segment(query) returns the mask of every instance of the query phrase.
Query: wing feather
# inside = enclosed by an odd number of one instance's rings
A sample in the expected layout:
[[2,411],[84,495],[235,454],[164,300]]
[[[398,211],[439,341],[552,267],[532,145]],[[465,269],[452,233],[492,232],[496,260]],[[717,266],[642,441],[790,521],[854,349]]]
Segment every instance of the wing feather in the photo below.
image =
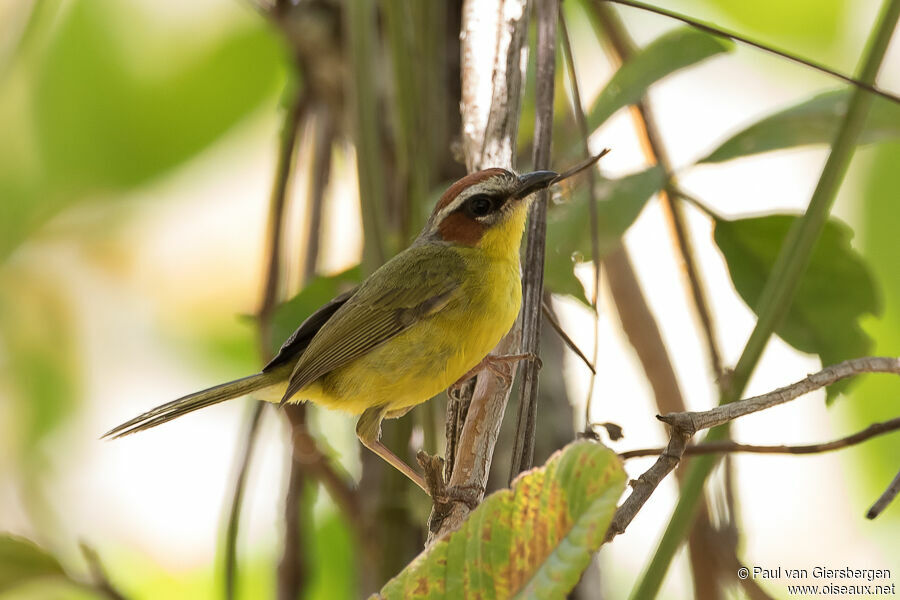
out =
[[365,281],[345,303],[341,305],[317,332],[299,358],[291,375],[282,402],[287,400],[300,390],[325,374],[347,364],[443,308],[458,292],[466,267],[462,257],[446,246],[421,245],[411,247],[384,265]]

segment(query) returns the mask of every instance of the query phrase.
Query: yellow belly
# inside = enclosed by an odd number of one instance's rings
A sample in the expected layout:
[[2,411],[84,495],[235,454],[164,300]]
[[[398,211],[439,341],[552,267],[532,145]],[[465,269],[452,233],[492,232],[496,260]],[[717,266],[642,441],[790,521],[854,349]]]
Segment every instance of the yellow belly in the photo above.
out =
[[440,311],[418,322],[402,333],[350,363],[327,374],[297,393],[297,400],[308,400],[327,407],[357,414],[371,407],[385,405],[392,411],[422,403],[444,390],[481,361],[512,327],[521,305],[521,283],[518,261],[491,259],[473,252],[468,261],[472,275],[464,282],[458,295]]

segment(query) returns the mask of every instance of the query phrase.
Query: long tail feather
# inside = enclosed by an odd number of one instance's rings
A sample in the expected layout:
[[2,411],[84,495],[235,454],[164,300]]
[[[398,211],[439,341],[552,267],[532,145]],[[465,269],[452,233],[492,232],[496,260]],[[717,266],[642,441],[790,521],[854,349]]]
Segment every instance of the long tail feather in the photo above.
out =
[[102,438],[118,438],[151,428],[167,422],[186,414],[224,401],[239,397],[268,386],[274,383],[275,376],[271,373],[260,373],[212,387],[180,398],[154,408],[112,429],[103,435]]

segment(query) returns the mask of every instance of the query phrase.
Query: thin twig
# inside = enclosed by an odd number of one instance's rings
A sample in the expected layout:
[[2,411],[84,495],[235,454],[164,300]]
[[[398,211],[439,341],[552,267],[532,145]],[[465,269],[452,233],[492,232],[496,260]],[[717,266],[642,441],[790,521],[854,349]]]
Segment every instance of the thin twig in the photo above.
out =
[[[537,11],[535,129],[533,161],[534,169],[547,169],[550,165],[555,84],[556,34],[559,9],[557,0],[537,0]],[[546,217],[550,191],[546,189],[538,193],[529,210],[523,277],[522,332],[521,352],[538,355],[541,330],[541,314],[546,236]],[[532,468],[538,394],[539,362],[532,360],[525,363],[522,370],[516,432],[513,448],[509,479],[510,483],[520,472]]]
[[[281,244],[286,201],[300,126],[305,117],[308,105],[307,96],[299,92],[286,111],[280,135],[276,167],[268,214],[267,229],[266,271],[260,304],[257,314],[259,351],[264,363],[270,356],[273,348],[271,319],[278,301],[281,271]],[[243,492],[264,405],[259,402],[253,409],[248,421],[232,494],[226,530],[224,557],[225,597],[229,600],[234,599],[237,582],[237,560],[236,543],[239,529]]]
[[307,282],[315,275],[319,252],[321,234],[324,200],[331,170],[332,152],[336,134],[335,118],[330,107],[326,106],[320,106],[317,111],[314,146],[311,169],[312,173],[310,187],[307,234],[303,268],[301,273],[303,282]]
[[[900,430],[900,417],[886,421],[875,423],[856,433],[827,442],[804,445],[761,445],[743,444],[728,440],[723,440],[687,446],[683,456],[723,453],[786,454],[801,455],[817,454],[836,450],[861,443],[875,437],[895,431]],[[665,448],[644,448],[619,453],[619,457],[624,460],[641,457],[656,456],[663,452]]]
[[[600,319],[599,308],[600,277],[601,261],[599,239],[599,229],[596,192],[595,187],[595,172],[590,168],[587,183],[590,222],[592,277],[591,305],[593,309],[593,346],[590,364],[592,373],[589,380],[584,412],[584,422],[586,431],[592,420],[592,409],[596,379],[596,366],[599,354],[599,323]],[[579,128],[584,157],[591,155],[589,144],[590,131],[583,107],[571,43],[562,7],[560,7],[559,18],[562,46],[569,77],[572,99],[572,109]]]
[[[680,263],[683,267],[694,308],[702,327],[712,370],[717,381],[724,384],[722,363],[716,339],[716,334],[707,299],[681,207],[673,199],[668,184],[666,189],[659,192],[658,196],[671,232]],[[668,182],[673,180],[673,168],[647,98],[645,97],[632,107],[631,114],[644,155],[650,164],[658,164],[662,167]],[[608,5],[598,4],[596,14],[618,62],[627,63],[637,51],[637,47],[616,12]]]
[[126,596],[113,586],[108,577],[98,554],[95,550],[84,542],[80,542],[79,546],[87,564],[91,580],[90,588],[110,600],[126,600]]
[[894,500],[900,491],[900,471],[898,473],[884,492],[868,511],[866,515],[867,519],[874,519],[881,514],[886,507]]
[[701,430],[721,425],[740,417],[791,401],[814,390],[830,385],[842,379],[864,373],[882,372],[900,375],[900,359],[887,357],[867,357],[847,361],[828,367],[795,383],[762,395],[719,406],[706,411],[670,413],[657,418],[670,425],[670,441],[655,463],[632,484],[633,491],[616,511],[606,537],[607,542],[624,531],[665,476],[674,469],[687,449],[687,445],[692,436]]
[[596,374],[596,370],[591,362],[578,347],[572,339],[570,338],[556,318],[546,300],[542,300],[542,311],[544,316],[551,325],[554,330],[565,343],[582,361],[593,374]]
[[224,552],[224,569],[225,599],[230,600],[236,597],[237,573],[237,552],[236,547],[240,521],[240,517],[247,475],[252,458],[261,419],[265,406],[264,402],[255,402],[249,407],[250,413],[245,422],[245,432],[243,436],[239,452],[236,456],[240,457],[232,490],[225,535]]
[[842,73],[816,62],[767,45],[732,32],[726,31],[699,20],[662,8],[634,0],[603,0],[603,1],[627,6],[639,9],[680,21],[697,29],[718,37],[729,39],[755,48],[805,66],[885,98],[893,102],[900,103],[900,96],[880,88],[874,84]]

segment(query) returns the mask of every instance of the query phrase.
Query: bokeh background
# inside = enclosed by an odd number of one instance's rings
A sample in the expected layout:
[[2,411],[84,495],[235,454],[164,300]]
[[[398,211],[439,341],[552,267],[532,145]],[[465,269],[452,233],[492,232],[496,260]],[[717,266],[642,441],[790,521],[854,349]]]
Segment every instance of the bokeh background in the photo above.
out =
[[[267,211],[290,59],[282,36],[248,3],[232,0],[37,0],[0,2],[0,530],[29,538],[52,552],[75,574],[86,572],[77,544],[85,541],[99,552],[111,578],[125,593],[142,598],[201,598],[221,594],[218,560],[238,444],[250,400],[232,402],[123,441],[100,442],[99,435],[137,412],[196,389],[252,372],[260,367],[253,319],[262,286]],[[835,80],[740,45],[734,52],[671,76],[650,90],[653,106],[682,185],[725,217],[804,209],[827,153],[822,147],[780,151],[716,165],[689,167],[728,135],[768,113],[838,85]],[[893,506],[874,522],[863,513],[896,473],[900,442],[887,437],[836,453],[803,457],[741,456],[734,458],[743,562],[762,566],[891,568],[900,581],[900,508]],[[757,0],[672,0],[666,6],[851,73],[881,3],[874,0]],[[834,212],[856,232],[853,242],[878,282],[883,310],[861,323],[875,343],[871,354],[900,355],[900,143],[884,142],[858,150]],[[716,391],[660,209],[651,202],[624,238],[692,409],[715,403]],[[868,376],[827,409],[822,392],[736,423],[734,437],[750,444],[823,442],[897,415],[900,382],[887,376]],[[286,426],[274,411],[267,411],[249,480],[239,544],[243,598],[273,595],[288,452]],[[600,299],[600,349],[592,419],[621,424],[626,434],[617,451],[664,443],[648,384],[603,289]],[[354,148],[347,140],[335,145],[317,270],[326,275],[358,264],[363,246]],[[326,493],[314,499],[309,598],[355,598],[353,537]],[[709,293],[725,362],[735,363],[755,317],[736,294],[703,212],[688,209],[690,229]],[[603,588],[610,599],[624,595],[654,548],[677,493],[672,480],[663,485],[627,531],[601,553]],[[592,99],[613,71],[578,4],[566,3],[583,94]],[[747,394],[766,392],[819,369],[819,360],[772,338]],[[592,148],[613,148],[601,167],[610,177],[635,171],[644,161],[627,113],[622,110],[591,138]],[[315,410],[310,418],[346,470],[359,477],[361,456],[350,417]],[[593,316],[582,304],[563,297],[554,301],[564,326],[583,349],[593,345]],[[48,580],[0,594],[5,598],[91,598],[93,592]],[[676,25],[662,17],[617,8],[638,43],[646,43]],[[580,429],[589,379],[583,365],[566,355],[564,381]],[[290,209],[297,226],[304,228],[310,165],[301,159],[295,174]],[[680,556],[666,581],[665,598],[690,598],[692,589],[685,559]],[[900,91],[900,42],[895,41],[882,68],[881,87]],[[650,464],[636,459],[626,466],[635,477]],[[777,585],[767,588],[776,598],[786,595]],[[311,137],[301,133],[300,157]],[[291,259],[303,264],[302,247]]]

